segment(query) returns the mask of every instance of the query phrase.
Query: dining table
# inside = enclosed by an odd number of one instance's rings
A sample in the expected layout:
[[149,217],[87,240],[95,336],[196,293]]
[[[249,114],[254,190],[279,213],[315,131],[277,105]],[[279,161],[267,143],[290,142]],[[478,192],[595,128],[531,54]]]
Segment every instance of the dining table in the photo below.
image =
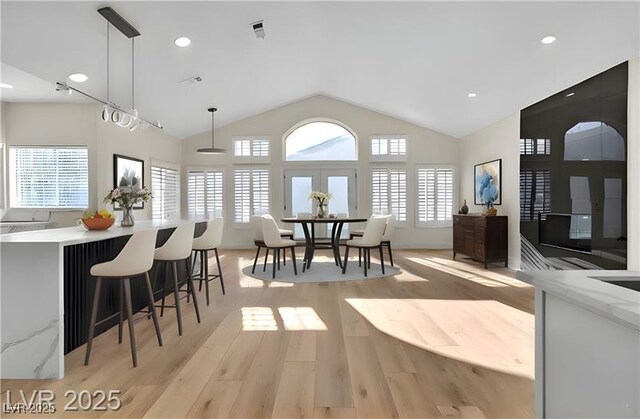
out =
[[[340,256],[339,245],[341,235],[344,224],[349,223],[359,223],[368,221],[368,218],[354,217],[322,217],[324,218],[314,217],[301,218],[295,217],[289,217],[279,220],[284,223],[300,224],[302,228],[305,240],[305,252],[303,262],[303,272],[311,267],[311,263],[316,249],[329,249],[333,251],[334,260],[336,265],[342,268],[343,263]],[[316,237],[315,229],[316,225],[331,225],[330,232],[330,237]]]

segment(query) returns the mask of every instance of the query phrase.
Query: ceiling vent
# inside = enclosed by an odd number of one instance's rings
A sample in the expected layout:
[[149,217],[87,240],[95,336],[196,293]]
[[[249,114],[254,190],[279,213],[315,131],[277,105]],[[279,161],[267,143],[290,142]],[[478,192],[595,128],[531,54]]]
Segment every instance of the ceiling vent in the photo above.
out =
[[203,78],[200,76],[195,76],[188,78],[179,82],[180,84],[187,85],[191,85],[199,83],[203,81]]
[[265,35],[263,20],[259,20],[259,21],[254,22],[251,24],[254,32],[257,38],[262,39],[264,39]]

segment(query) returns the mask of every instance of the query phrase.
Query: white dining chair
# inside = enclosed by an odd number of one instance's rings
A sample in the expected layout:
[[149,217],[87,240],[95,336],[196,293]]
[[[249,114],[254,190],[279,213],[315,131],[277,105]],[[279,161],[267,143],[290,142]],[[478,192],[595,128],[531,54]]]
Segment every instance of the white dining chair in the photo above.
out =
[[286,258],[286,249],[290,249],[292,262],[293,262],[294,274],[297,275],[297,267],[295,253],[296,242],[293,240],[283,238],[280,234],[279,229],[274,219],[269,216],[262,216],[261,220],[265,247],[269,250],[273,251],[272,264],[272,278],[275,278],[276,266],[280,261],[280,255],[282,250],[282,256]]
[[347,241],[346,244],[345,255],[342,273],[345,274],[347,268],[348,256],[350,248],[354,247],[362,250],[362,254],[364,257],[364,275],[367,276],[368,268],[370,268],[370,250],[374,248],[378,248],[380,253],[380,258],[382,273],[385,273],[382,247],[381,242],[388,222],[389,216],[375,216],[370,219],[361,238],[355,238]]
[[[389,258],[390,265],[394,267],[392,248],[392,239],[394,234],[396,222],[395,216],[391,215],[386,215],[390,217],[381,242],[382,245],[387,247]],[[364,230],[354,230],[350,232],[350,239],[353,239],[355,237],[362,237]],[[362,251],[359,250],[359,267],[361,264]],[[372,218],[377,215],[372,215],[371,219]]]

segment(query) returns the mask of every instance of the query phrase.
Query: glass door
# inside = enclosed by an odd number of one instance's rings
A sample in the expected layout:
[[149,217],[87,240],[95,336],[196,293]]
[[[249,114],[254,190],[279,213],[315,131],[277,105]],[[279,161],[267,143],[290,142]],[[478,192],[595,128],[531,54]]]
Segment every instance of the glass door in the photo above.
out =
[[[332,198],[329,202],[328,213],[343,217],[354,215],[357,207],[356,198],[356,169],[317,169],[313,170],[299,169],[285,170],[285,216],[292,217],[306,214],[315,215],[317,203],[309,200],[309,195],[313,191],[331,192]],[[327,235],[325,226],[316,226],[316,235],[320,237]],[[297,224],[294,233],[296,238],[303,238],[302,228]],[[346,223],[342,232],[342,237],[348,237],[348,226]]]

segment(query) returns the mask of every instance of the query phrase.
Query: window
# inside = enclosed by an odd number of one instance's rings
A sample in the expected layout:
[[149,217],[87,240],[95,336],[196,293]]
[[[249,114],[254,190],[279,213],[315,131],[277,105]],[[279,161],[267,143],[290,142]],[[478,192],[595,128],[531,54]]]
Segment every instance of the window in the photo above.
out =
[[224,193],[223,170],[190,170],[188,174],[188,213],[190,218],[203,219],[209,219],[223,216],[223,197]]
[[156,164],[152,163],[151,170],[152,211],[152,219],[166,219],[179,218],[180,214],[180,172],[176,168],[168,167],[165,165]]
[[235,160],[240,161],[248,159],[255,161],[256,159],[249,159],[252,158],[256,158],[259,160],[268,160],[269,154],[269,139],[264,137],[243,137],[239,138],[234,138],[234,156]]
[[407,178],[405,169],[391,169],[381,168],[372,170],[372,210],[374,213],[393,214],[398,222],[403,222],[407,220],[407,209],[406,205],[407,195]]
[[405,161],[407,153],[406,138],[401,136],[376,136],[371,138],[371,160],[378,161],[383,161],[396,160]]
[[330,122],[310,122],[299,127],[292,131],[285,139],[285,155],[287,161],[350,161],[357,160],[356,145],[356,139],[352,133],[340,125]]
[[86,147],[10,147],[10,169],[11,177],[10,186],[11,193],[10,206],[18,208],[56,208],[83,209],[88,207],[88,152]]
[[270,190],[269,171],[266,169],[239,169],[234,171],[234,222],[239,224],[250,223],[250,215],[256,215],[269,213],[269,200]]
[[442,167],[418,167],[417,172],[417,226],[422,227],[427,227],[450,226],[451,224],[453,209],[453,169]]
[[551,139],[520,139],[520,155],[551,155]]
[[551,179],[550,170],[521,169],[520,174],[520,197],[521,221],[537,221],[539,212],[546,213],[551,212],[551,195],[550,191]]

